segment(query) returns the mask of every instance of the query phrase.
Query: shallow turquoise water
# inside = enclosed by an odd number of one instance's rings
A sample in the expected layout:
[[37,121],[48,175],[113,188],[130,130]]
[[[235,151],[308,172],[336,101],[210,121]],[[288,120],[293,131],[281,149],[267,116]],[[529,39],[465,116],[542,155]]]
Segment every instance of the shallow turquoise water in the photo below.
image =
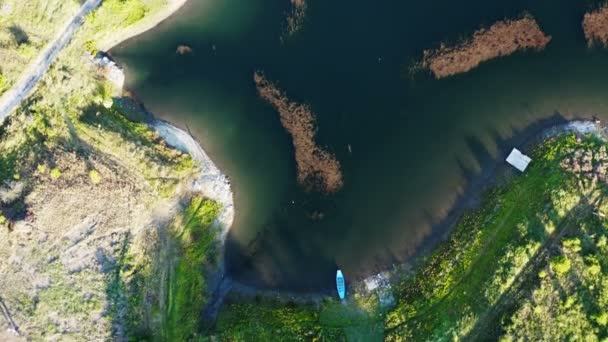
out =
[[[236,195],[237,216],[228,245],[229,272],[237,279],[262,286],[300,290],[333,289],[336,266],[343,270],[347,280],[387,268],[391,263],[407,261],[446,232],[442,222],[467,184],[466,178],[494,164],[506,147],[502,142],[534,123],[560,113],[567,117],[608,114],[608,51],[586,47],[580,25],[583,13],[596,3],[592,1],[381,1],[309,0],[308,16],[300,33],[282,44],[280,40],[289,0],[193,0],[161,26],[114,49],[112,53],[127,70],[127,83],[152,112],[180,126],[188,127],[231,179]],[[554,39],[543,53],[522,53],[488,62],[471,72],[439,81],[422,72],[410,77],[407,71],[411,61],[421,58],[423,48],[436,47],[441,40],[454,41],[478,28],[503,18],[516,16],[526,9]],[[343,167],[346,187],[333,197],[304,193],[295,182],[296,171],[290,138],[280,125],[278,114],[257,95],[253,81],[254,70],[262,70],[295,100],[309,103],[317,115],[319,143],[336,154]],[[193,46],[193,54],[181,56],[174,52],[179,43]],[[324,220],[310,219],[313,212],[324,212]]]

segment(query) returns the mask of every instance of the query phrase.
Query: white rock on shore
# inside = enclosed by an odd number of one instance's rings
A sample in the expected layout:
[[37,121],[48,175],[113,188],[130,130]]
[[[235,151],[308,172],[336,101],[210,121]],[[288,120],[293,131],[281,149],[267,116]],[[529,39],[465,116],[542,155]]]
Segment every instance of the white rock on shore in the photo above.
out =
[[196,162],[198,162],[201,172],[199,176],[192,186],[193,191],[200,192],[205,196],[221,204],[222,208],[217,220],[221,226],[221,239],[223,241],[234,220],[234,210],[233,195],[228,178],[222,173],[205,152],[200,145],[190,134],[180,129],[165,122],[157,120],[152,126],[168,144],[179,150],[189,153]]

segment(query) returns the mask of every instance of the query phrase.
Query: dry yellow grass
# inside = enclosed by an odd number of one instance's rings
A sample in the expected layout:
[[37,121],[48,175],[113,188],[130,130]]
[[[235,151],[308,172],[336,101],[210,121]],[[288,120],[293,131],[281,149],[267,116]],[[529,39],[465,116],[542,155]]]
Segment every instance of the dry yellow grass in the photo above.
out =
[[472,37],[463,43],[449,47],[442,44],[440,48],[433,50],[425,50],[422,63],[422,67],[430,70],[437,79],[469,71],[485,61],[495,58],[509,55],[519,50],[527,49],[542,50],[552,39],[542,31],[534,19],[528,15],[520,19],[499,21],[488,28],[483,28],[475,32]]
[[298,173],[298,182],[308,190],[315,190],[330,193],[338,191],[343,185],[343,181],[340,164],[332,153],[326,151],[315,144],[315,133],[316,129],[314,116],[309,106],[290,101],[284,93],[275,85],[266,79],[262,73],[256,71],[254,78],[259,95],[269,103],[279,112],[282,125],[292,137]]
[[50,0],[2,0],[0,6],[0,94],[11,86],[19,77],[21,73],[26,67],[37,55],[55,36],[73,14],[77,12],[79,6],[76,1]]

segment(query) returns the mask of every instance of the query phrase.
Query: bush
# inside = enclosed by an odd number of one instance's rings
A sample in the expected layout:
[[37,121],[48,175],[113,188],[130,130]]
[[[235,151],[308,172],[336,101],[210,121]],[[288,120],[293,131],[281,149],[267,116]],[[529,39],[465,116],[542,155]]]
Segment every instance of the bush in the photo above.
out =
[[561,256],[554,257],[550,262],[550,266],[552,271],[553,271],[560,276],[562,276],[567,273],[570,269],[571,267],[571,263],[569,259],[564,256],[560,255]]
[[101,176],[97,170],[92,170],[89,172],[89,176],[92,183],[96,185],[100,183],[102,181],[102,177]]

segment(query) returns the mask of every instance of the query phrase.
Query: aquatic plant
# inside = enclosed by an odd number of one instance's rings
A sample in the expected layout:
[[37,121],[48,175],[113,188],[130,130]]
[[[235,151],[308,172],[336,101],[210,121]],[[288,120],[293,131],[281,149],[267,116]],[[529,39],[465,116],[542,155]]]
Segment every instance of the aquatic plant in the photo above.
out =
[[303,24],[305,17],[307,8],[307,4],[305,0],[291,0],[291,11],[287,17],[287,23],[286,36],[292,36],[298,32],[301,28]]
[[443,42],[437,50],[424,50],[423,54],[422,67],[430,70],[436,78],[442,78],[457,74],[466,72],[476,67],[483,62],[495,58],[509,55],[519,50],[526,49],[542,50],[551,40],[551,36],[546,35],[531,16],[527,15],[520,19],[499,21],[488,28],[483,28],[475,31],[472,38],[460,44],[453,46],[446,46]]
[[270,104],[279,112],[282,125],[291,136],[295,150],[295,156],[298,172],[298,182],[308,190],[316,190],[329,193],[337,192],[343,185],[343,181],[340,163],[336,159],[334,155],[318,146],[315,141],[315,134],[316,128],[314,114],[309,106],[291,101],[277,86],[266,79],[263,73],[255,72],[254,79],[259,95]]
[[589,46],[591,46],[596,42],[601,43],[604,47],[608,47],[608,4],[603,4],[605,5],[596,10],[585,14],[583,20],[582,25],[585,37]]

